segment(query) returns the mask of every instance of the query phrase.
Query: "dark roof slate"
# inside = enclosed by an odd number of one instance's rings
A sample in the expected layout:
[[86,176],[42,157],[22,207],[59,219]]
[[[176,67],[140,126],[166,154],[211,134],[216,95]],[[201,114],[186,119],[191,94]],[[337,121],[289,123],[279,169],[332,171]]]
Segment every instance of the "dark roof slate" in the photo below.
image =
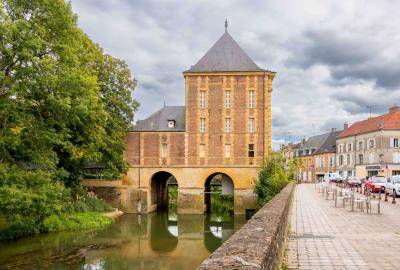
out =
[[310,148],[316,149],[316,152],[319,149],[328,137],[330,133],[324,133],[326,134],[322,134],[310,137],[304,144],[302,148],[305,149],[312,149]]
[[331,132],[319,149],[313,154],[316,154],[329,153],[336,152],[336,140],[339,135],[342,131],[343,130],[339,131]]
[[[185,131],[185,106],[165,106],[145,119],[137,122],[135,126],[133,127],[132,131],[168,131],[172,132],[173,131],[177,132],[181,131]],[[168,120],[175,120],[175,125],[172,129],[168,127]]]
[[238,44],[231,36],[227,31],[221,36],[221,37],[207,52],[197,63],[188,70],[184,72],[218,72],[243,71],[267,71],[257,66],[254,62]]

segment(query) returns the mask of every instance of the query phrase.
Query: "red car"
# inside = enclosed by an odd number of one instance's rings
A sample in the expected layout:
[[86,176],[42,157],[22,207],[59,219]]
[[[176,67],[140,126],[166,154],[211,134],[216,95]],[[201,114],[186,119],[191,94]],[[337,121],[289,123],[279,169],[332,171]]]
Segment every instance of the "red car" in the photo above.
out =
[[364,181],[365,186],[365,190],[373,192],[378,192],[382,191],[384,194],[385,190],[386,178],[383,176],[374,176]]

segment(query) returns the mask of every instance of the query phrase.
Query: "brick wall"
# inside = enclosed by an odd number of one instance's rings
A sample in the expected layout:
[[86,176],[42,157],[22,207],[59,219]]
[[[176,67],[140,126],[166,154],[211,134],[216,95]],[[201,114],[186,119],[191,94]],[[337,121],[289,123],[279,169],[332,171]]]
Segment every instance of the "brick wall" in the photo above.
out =
[[[185,75],[186,132],[141,132],[140,138],[138,132],[130,132],[126,138],[126,145],[125,158],[131,166],[139,165],[139,152],[142,166],[182,166],[209,166],[226,165],[259,166],[270,148],[270,93],[272,89],[272,77],[262,73],[258,75],[239,75],[235,73],[199,75]],[[200,109],[200,91],[205,91],[206,105],[205,109]],[[165,159],[161,157],[162,143],[166,143],[168,147],[168,155]],[[225,133],[225,118],[231,118],[231,133]],[[227,90],[231,92],[231,108],[226,108],[225,103]],[[254,91],[254,108],[249,108],[249,90]],[[200,132],[200,118],[206,118],[206,129],[204,133]],[[225,144],[231,144],[231,158],[225,158]],[[254,119],[254,133],[249,133],[249,118]],[[205,158],[200,158],[200,144],[205,144]],[[254,158],[249,158],[249,144],[254,144]]]

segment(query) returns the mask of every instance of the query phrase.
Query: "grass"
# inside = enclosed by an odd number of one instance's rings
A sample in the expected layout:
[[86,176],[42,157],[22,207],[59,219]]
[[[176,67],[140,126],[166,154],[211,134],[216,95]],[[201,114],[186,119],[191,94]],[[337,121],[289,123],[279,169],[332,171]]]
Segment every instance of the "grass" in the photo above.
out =
[[45,219],[43,223],[44,231],[49,232],[64,231],[68,231],[89,229],[100,228],[108,225],[112,223],[113,219],[110,217],[105,216],[101,213],[95,212],[86,212],[82,213],[78,213],[66,214],[59,216],[53,215]]

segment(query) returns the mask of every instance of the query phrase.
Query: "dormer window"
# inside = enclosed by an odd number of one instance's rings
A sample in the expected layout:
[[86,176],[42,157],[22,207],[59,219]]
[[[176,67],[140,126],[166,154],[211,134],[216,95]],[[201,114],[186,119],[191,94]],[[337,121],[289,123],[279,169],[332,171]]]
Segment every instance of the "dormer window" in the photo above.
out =
[[174,120],[168,120],[168,128],[174,128],[175,126],[176,121]]

